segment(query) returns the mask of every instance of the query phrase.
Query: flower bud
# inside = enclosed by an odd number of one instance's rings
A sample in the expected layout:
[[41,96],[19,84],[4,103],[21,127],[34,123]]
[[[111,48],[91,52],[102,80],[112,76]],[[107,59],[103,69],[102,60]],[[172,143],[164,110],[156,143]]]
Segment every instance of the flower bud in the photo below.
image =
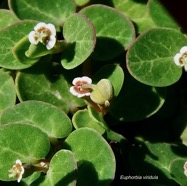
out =
[[109,102],[113,97],[114,92],[113,87],[111,83],[108,79],[101,79],[96,85],[93,91],[90,95],[91,100],[96,103],[100,105],[102,105],[109,106],[110,104]]

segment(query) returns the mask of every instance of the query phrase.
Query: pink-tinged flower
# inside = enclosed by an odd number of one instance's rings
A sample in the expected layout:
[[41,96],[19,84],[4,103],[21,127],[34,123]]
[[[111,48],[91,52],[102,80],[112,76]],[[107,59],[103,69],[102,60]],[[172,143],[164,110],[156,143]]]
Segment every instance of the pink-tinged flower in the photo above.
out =
[[184,167],[184,173],[187,177],[187,160],[184,164],[183,169]]
[[70,92],[74,95],[80,98],[80,97],[89,96],[92,90],[91,91],[92,83],[91,85],[92,81],[89,77],[85,76],[82,77],[78,77],[74,79],[72,83],[75,86],[70,87]]
[[28,36],[28,38],[31,44],[35,44],[36,45],[40,42],[45,45],[47,46],[45,47],[49,50],[54,47],[54,46],[56,42],[56,30],[54,25],[49,23],[50,24],[48,24],[42,22],[38,23],[34,28],[34,31],[31,31]]
[[181,48],[179,53],[177,53],[174,57],[174,61],[177,66],[183,67],[184,66],[186,72],[187,70],[187,46],[185,46]]
[[9,171],[10,172],[9,177],[10,178],[16,178],[18,183],[19,182],[20,182],[25,171],[23,165],[22,167],[22,162],[20,160],[16,160],[16,162],[15,163]]

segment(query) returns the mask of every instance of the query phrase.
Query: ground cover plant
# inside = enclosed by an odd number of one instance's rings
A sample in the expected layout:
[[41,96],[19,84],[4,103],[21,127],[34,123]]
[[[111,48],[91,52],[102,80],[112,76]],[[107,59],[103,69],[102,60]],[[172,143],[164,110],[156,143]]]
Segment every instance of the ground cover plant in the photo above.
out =
[[187,73],[187,41],[185,33],[181,26],[158,0],[31,0],[1,0],[0,5],[0,128],[0,185],[47,186],[89,186],[126,185],[187,185],[187,119],[186,115],[187,109],[186,89]]

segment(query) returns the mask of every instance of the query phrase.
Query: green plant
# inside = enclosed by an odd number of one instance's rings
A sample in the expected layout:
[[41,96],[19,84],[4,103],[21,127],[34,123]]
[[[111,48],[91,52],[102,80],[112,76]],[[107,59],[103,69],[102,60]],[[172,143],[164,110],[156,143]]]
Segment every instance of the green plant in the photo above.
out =
[[[180,27],[158,0],[141,1],[129,0],[113,0],[109,1],[91,0],[57,0],[53,1],[41,0],[5,0],[0,2],[0,84],[0,149],[0,182],[7,185],[16,184],[36,186],[48,185],[53,186],[61,185],[100,186],[115,184],[119,181],[129,184],[125,181],[138,179],[151,185],[187,185],[186,170],[187,153],[186,142],[186,113],[185,80],[186,60],[186,50],[187,40]],[[129,130],[129,126],[133,127],[133,132]],[[121,129],[125,129],[124,134]]]

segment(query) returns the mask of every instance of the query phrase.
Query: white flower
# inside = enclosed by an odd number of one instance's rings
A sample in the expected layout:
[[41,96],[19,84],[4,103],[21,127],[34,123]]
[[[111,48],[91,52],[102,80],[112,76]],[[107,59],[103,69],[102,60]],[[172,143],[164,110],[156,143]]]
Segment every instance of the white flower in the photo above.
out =
[[187,160],[184,164],[183,169],[184,167],[184,173],[187,177]]
[[23,173],[24,175],[24,170],[25,172],[23,165],[22,167],[22,162],[20,160],[16,160],[16,162],[15,163],[9,171],[10,172],[9,177],[10,178],[16,178],[18,183],[19,182],[20,182],[22,178]]
[[74,79],[72,83],[75,86],[70,87],[70,92],[74,95],[80,98],[80,97],[89,96],[91,92],[92,82],[92,81],[89,77],[85,76],[81,77],[78,77]]
[[54,47],[54,46],[56,42],[56,30],[54,25],[49,23],[50,24],[48,24],[42,22],[38,23],[34,28],[34,31],[31,31],[28,36],[28,38],[31,44],[35,44],[36,45],[40,42],[45,45],[47,46],[45,47],[49,50]]
[[180,49],[180,53],[177,53],[174,57],[174,61],[177,66],[179,66],[183,67],[184,66],[186,72],[187,70],[187,46],[185,46]]

